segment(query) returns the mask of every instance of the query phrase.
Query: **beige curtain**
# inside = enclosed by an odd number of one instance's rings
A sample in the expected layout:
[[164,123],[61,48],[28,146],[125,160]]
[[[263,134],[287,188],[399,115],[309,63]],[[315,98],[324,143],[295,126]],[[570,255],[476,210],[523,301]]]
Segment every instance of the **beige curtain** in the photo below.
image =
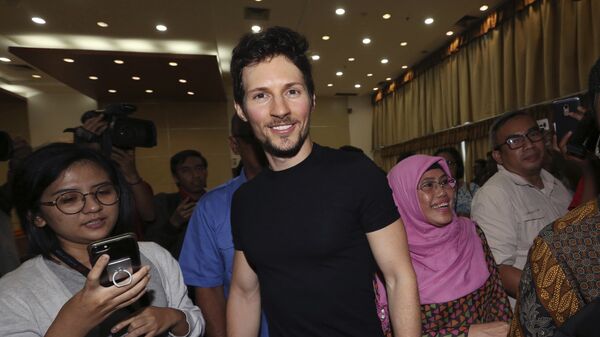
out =
[[[600,13],[600,0],[539,0],[479,38],[471,42],[380,100],[373,107],[373,145],[376,152],[389,146],[470,122],[474,122],[509,111],[515,110],[537,103],[568,95],[586,89],[588,72],[595,61],[600,55],[600,20],[593,18],[593,13]],[[389,169],[389,162],[382,159],[393,154],[377,155],[379,164]],[[455,139],[456,144],[463,139]]]

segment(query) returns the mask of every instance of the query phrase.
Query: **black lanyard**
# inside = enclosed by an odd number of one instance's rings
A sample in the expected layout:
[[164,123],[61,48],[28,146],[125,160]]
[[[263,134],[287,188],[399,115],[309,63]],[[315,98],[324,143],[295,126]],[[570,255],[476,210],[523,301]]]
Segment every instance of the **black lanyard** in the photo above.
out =
[[80,273],[84,276],[85,276],[86,278],[90,271],[91,270],[82,264],[77,260],[66,252],[61,248],[58,248],[53,252],[56,257],[57,258],[64,263],[70,267],[74,269]]

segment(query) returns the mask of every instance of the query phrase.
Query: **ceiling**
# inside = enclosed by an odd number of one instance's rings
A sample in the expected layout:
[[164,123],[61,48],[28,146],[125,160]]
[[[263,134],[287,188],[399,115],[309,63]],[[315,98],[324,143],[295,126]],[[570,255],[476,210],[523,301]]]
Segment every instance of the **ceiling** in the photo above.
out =
[[[51,93],[73,88],[88,96],[101,101],[112,101],[155,99],[217,101],[225,100],[230,88],[229,64],[232,50],[242,34],[249,32],[252,25],[259,25],[263,28],[276,25],[287,26],[304,34],[311,45],[309,54],[321,57],[312,63],[317,95],[332,96],[338,94],[367,95],[389,78],[395,78],[417,63],[431,53],[447,44],[465,28],[456,23],[466,15],[481,18],[505,0],[378,0],[374,1],[354,0],[181,0],[172,1],[156,0],[0,0],[0,57],[10,58],[10,62],[0,62],[0,88],[27,97],[43,92]],[[31,17],[41,17],[47,22],[41,25],[32,22]],[[336,8],[345,8],[345,15],[335,15]],[[429,16],[436,21],[428,26],[423,22]],[[156,24],[166,25],[167,31],[157,31]],[[490,7],[485,13],[478,9],[484,4]],[[370,38],[371,44],[362,44],[363,38]],[[74,63],[64,63],[63,58],[72,58]],[[96,22],[105,22],[109,27],[100,27]],[[454,36],[445,35],[448,30],[454,31]],[[381,16],[387,13],[392,16],[386,20]],[[177,67],[169,66],[168,62],[177,62]],[[123,64],[114,63],[115,59],[124,60]],[[331,36],[329,40],[322,40],[323,35]],[[380,61],[384,58],[389,59],[386,65]],[[340,70],[344,76],[335,76]]]

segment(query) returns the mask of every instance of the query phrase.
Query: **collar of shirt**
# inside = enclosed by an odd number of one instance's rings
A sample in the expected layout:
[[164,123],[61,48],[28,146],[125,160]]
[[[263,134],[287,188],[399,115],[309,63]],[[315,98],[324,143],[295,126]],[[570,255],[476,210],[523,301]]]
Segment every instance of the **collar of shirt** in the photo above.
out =
[[[521,176],[515,173],[509,171],[501,165],[497,163],[498,172],[510,178],[513,183],[520,186],[527,186],[538,189],[537,188],[527,181]],[[548,195],[553,191],[556,179],[554,176],[544,169],[541,169],[540,174],[544,188],[539,190],[543,193]]]

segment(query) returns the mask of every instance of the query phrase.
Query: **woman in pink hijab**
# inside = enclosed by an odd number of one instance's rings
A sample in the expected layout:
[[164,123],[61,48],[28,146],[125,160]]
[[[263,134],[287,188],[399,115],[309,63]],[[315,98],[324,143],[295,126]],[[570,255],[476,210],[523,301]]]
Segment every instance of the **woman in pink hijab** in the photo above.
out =
[[453,210],[455,181],[452,177],[444,158],[421,155],[415,155],[405,159],[392,168],[387,178],[393,192],[394,199],[405,225],[411,257],[417,277],[421,305],[423,336],[455,336],[467,334],[471,337],[482,336],[506,336],[508,332],[508,322],[512,316],[510,305],[499,278],[497,268],[483,233],[476,224],[467,218],[457,216]]

